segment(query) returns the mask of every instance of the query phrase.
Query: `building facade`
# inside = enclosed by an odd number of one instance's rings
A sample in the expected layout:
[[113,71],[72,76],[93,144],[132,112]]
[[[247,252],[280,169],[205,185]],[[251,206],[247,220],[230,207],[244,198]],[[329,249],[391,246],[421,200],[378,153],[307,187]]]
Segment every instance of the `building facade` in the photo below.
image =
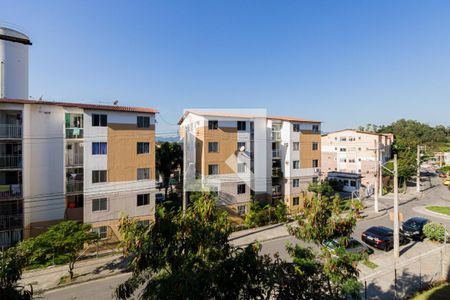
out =
[[219,206],[225,206],[240,214],[245,214],[252,199],[265,201],[280,200],[285,202],[289,208],[295,209],[300,206],[300,193],[306,190],[309,183],[318,180],[320,172],[320,122],[288,117],[270,117],[263,115],[254,115],[219,112],[186,111],[179,123],[180,127],[180,135],[183,141],[184,153],[184,192],[197,191],[208,189],[218,192]]
[[[391,149],[394,138],[392,134],[381,134],[348,129],[334,132],[322,135],[322,179],[335,179],[341,181],[344,187],[344,191],[351,192],[357,190],[369,194],[373,193],[375,182],[377,179],[377,161],[384,163],[388,161],[391,157]],[[376,157],[376,148],[379,147],[379,158]]]
[[63,220],[74,220],[91,224],[101,238],[114,238],[118,236],[117,223],[122,213],[140,220],[150,220],[154,218],[155,188],[155,110],[150,108],[141,108],[74,103],[24,100],[1,99],[0,104],[0,239],[0,247],[8,246],[24,238],[37,235],[53,225]]

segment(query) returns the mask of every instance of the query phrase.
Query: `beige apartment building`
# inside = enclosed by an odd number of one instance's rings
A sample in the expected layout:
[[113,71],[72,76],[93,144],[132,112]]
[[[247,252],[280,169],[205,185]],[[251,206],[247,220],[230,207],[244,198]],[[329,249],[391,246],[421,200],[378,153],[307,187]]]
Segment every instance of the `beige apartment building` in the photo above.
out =
[[[391,134],[381,134],[348,129],[337,131],[322,135],[321,141],[322,145],[322,179],[335,179],[344,183],[344,191],[350,192],[358,190],[368,195],[373,193],[377,176],[377,170],[378,162],[385,163],[391,158],[391,147],[395,137]],[[376,148],[379,147],[379,157],[376,156]]]
[[295,209],[300,207],[300,193],[306,190],[308,184],[319,179],[321,154],[320,147],[320,121],[315,121],[298,118],[267,116],[263,114],[249,114],[236,112],[186,111],[179,122],[180,132],[184,147],[184,189],[187,193],[206,189],[218,192],[218,206],[225,206],[239,214],[245,214],[252,199],[265,201],[278,200],[284,201],[290,208]]

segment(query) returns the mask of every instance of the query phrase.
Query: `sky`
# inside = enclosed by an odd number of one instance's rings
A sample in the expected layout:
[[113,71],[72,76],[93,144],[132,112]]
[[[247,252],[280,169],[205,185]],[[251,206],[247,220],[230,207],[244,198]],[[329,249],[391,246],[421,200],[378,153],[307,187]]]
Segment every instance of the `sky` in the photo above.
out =
[[0,0],[0,26],[8,26],[28,33],[33,43],[30,49],[30,97],[51,100],[76,101],[108,104],[119,99],[119,105],[153,107],[159,110],[157,132],[161,136],[177,134],[177,123],[185,108],[266,108],[269,114],[322,120],[324,132],[370,124],[387,124],[401,118],[410,118],[434,125],[450,126],[450,1],[342,1],[328,0],[292,1],[232,0],[182,1],[48,0],[35,1]]

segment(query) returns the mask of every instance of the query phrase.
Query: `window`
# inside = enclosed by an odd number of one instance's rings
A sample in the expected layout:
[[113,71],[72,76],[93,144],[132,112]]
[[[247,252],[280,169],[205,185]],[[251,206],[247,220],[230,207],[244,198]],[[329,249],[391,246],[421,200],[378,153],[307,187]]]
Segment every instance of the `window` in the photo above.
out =
[[145,227],[150,225],[150,220],[141,220],[137,221],[138,224]]
[[299,197],[293,197],[293,205],[295,206],[299,205]]
[[211,153],[215,153],[219,152],[219,143],[217,142],[208,142],[208,152]]
[[351,163],[355,163],[355,159],[349,159],[349,161],[347,162]]
[[242,150],[240,149],[244,149],[245,152],[246,146],[246,142],[237,142],[237,150],[240,151]]
[[137,197],[137,206],[142,206],[151,204],[150,203],[150,194],[138,194]]
[[312,150],[314,151],[318,150],[319,146],[318,142],[313,142],[312,145]]
[[146,180],[150,179],[150,168],[137,168],[137,180]]
[[105,170],[93,170],[92,173],[92,183],[96,183],[107,182],[107,171]]
[[319,125],[312,125],[312,131],[315,132],[319,132]]
[[293,151],[299,151],[299,142],[293,142]]
[[98,235],[99,239],[106,239],[107,237],[107,226],[99,226],[101,227],[92,228],[92,232],[96,233]]
[[345,163],[347,161],[346,158],[340,158],[340,162]]
[[219,174],[219,168],[217,164],[210,164],[212,165],[208,165],[208,175],[215,175]]
[[245,173],[246,169],[246,164],[244,163],[238,163],[237,168],[237,172],[240,173]]
[[92,114],[92,126],[95,127],[106,127],[107,125],[107,115],[105,114]]
[[150,128],[150,117],[148,116],[137,116],[137,127],[140,128]]
[[347,140],[346,137],[340,137],[340,141],[346,141]]
[[246,211],[246,206],[244,205],[238,205],[238,214],[241,215],[245,215]]
[[92,145],[92,155],[103,155],[107,154],[107,143],[105,142],[93,142]]
[[346,152],[346,148],[340,148],[340,152]]
[[246,131],[246,122],[244,121],[237,121],[237,130],[240,131]]
[[316,158],[315,160],[312,160],[312,164],[313,168],[318,168],[319,166],[319,162]]
[[293,124],[293,131],[296,132],[300,132],[300,124]]
[[356,181],[352,180],[351,182],[350,180],[350,186],[352,187],[356,187]]
[[97,199],[93,199],[92,202],[92,210],[93,212],[100,211],[106,211],[108,208],[107,202],[107,198],[101,198]]
[[299,179],[293,179],[293,187],[299,187]]
[[150,143],[148,142],[137,142],[137,154],[146,154],[150,152]]
[[299,160],[294,160],[293,163],[293,169],[299,169]]
[[246,185],[244,184],[238,184],[237,187],[237,194],[245,194],[246,190]]
[[218,128],[218,121],[216,120],[211,120],[213,121],[208,121],[208,129],[211,130],[217,130]]
[[312,180],[313,183],[317,183],[318,181],[318,177],[313,177]]

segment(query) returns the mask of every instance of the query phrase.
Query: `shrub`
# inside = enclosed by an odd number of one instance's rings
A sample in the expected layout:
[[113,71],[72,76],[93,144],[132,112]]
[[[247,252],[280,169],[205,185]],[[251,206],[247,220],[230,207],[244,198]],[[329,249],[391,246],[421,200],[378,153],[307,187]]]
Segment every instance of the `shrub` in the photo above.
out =
[[426,237],[430,239],[431,240],[442,242],[444,241],[444,237],[445,229],[443,225],[442,224],[434,223],[429,223],[424,226],[423,231]]

